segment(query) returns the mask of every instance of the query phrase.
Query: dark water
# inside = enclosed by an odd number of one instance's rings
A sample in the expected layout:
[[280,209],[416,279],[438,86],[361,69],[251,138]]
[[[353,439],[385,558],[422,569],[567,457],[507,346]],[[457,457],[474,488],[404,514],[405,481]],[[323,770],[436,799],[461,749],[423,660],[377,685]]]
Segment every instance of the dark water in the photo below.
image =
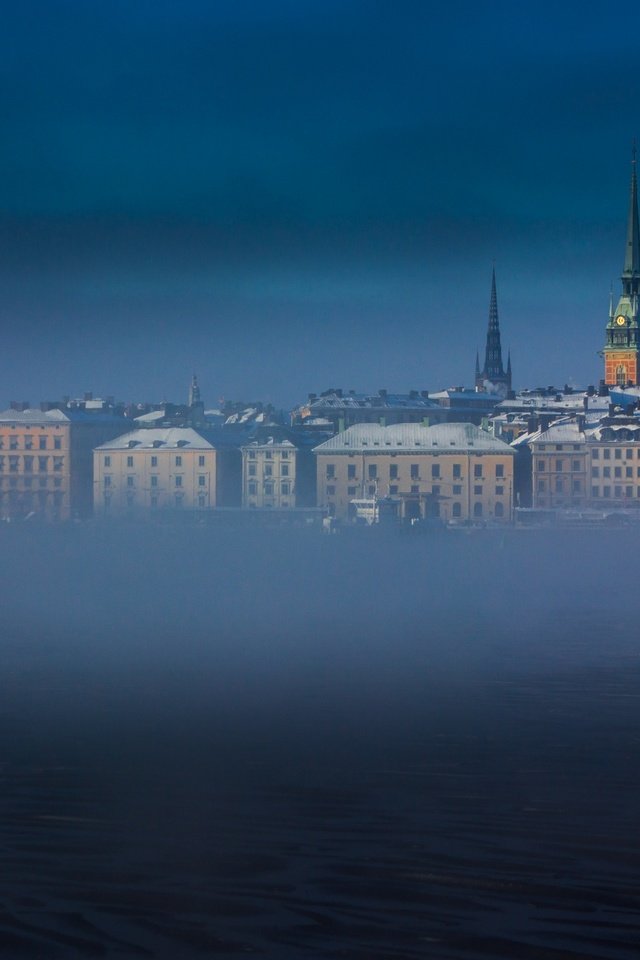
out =
[[221,533],[206,529],[77,527],[57,530],[22,527],[0,530],[0,582],[2,586],[2,675],[0,681],[0,956],[8,958],[172,958],[252,956],[273,958],[636,958],[640,941],[640,659],[637,592],[633,580],[634,535],[617,532],[428,538],[394,536],[322,537],[309,531]]

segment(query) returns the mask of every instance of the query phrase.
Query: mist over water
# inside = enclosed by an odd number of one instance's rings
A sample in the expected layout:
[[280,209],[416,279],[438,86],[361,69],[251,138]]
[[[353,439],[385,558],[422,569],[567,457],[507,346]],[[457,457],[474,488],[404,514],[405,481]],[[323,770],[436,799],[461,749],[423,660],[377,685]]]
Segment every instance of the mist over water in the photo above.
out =
[[632,957],[640,931],[633,877],[640,863],[635,816],[640,776],[635,759],[640,741],[638,601],[625,558],[634,556],[634,531],[514,531],[405,536],[380,529],[326,537],[311,529],[236,531],[209,526],[75,525],[46,528],[24,524],[0,529],[3,667],[0,682],[3,871],[0,886],[2,956],[192,957],[246,953],[267,957]]

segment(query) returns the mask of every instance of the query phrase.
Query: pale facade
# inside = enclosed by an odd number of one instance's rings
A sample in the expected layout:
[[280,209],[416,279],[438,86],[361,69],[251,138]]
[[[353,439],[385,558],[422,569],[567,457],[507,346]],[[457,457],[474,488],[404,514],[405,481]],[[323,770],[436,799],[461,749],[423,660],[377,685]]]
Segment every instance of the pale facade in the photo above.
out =
[[270,439],[263,443],[251,443],[242,447],[242,507],[253,509],[288,509],[296,506],[296,479],[297,449],[288,439],[280,442]]
[[538,508],[623,507],[640,507],[640,422],[624,417],[613,417],[591,426],[576,422],[555,424],[531,440],[533,478],[533,505]]
[[94,452],[94,512],[99,515],[113,515],[142,510],[205,510],[215,507],[217,490],[216,481],[217,456],[216,449],[192,428],[167,428],[163,429],[142,429],[126,434],[100,446]]
[[511,521],[513,509],[513,473],[514,451],[506,444],[468,422],[427,426],[412,424],[389,426],[357,425],[316,447],[318,505],[326,509],[329,515],[345,520],[352,516],[352,501],[364,498],[382,499],[387,497],[398,502],[400,515],[406,518],[439,518],[444,521]]
[[16,519],[33,515],[49,520],[66,520],[71,514],[71,488],[70,421],[60,410],[42,411],[35,409],[7,410],[0,414],[0,519]]

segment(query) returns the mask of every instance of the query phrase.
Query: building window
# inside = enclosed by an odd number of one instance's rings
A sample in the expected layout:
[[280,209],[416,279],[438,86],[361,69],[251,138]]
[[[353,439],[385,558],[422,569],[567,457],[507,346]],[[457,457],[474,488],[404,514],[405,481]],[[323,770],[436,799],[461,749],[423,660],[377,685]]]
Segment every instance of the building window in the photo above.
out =
[[40,436],[39,439],[39,449],[42,450],[46,450],[47,448],[47,440],[46,436]]
[[198,477],[198,486],[203,487],[206,485],[206,478],[203,474]]
[[183,477],[181,476],[176,476],[175,479],[175,486],[178,487],[182,487],[183,483]]
[[461,518],[461,502],[454,502],[452,505],[452,518]]
[[418,494],[420,491],[419,485],[412,485],[410,491],[413,494]]
[[473,491],[475,496],[476,495],[482,495],[483,490],[482,485],[474,485]]
[[615,478],[621,478],[622,474],[622,470],[621,467],[617,466],[614,469],[614,474]]
[[127,460],[126,464],[128,468],[132,468],[134,466],[133,457],[134,456],[127,456]]
[[438,485],[433,485],[432,488],[432,493],[435,497],[440,495],[440,486]]
[[617,459],[622,459],[622,450],[620,449],[615,449],[614,454],[614,458]]
[[270,460],[271,458],[272,460],[272,452],[271,450],[267,450],[265,453],[265,458]]
[[54,437],[54,449],[58,450],[62,448],[62,438],[60,437]]
[[581,464],[580,460],[573,460],[572,463],[572,469],[575,473],[575,471],[579,471],[581,468]]
[[179,455],[175,457],[175,466],[177,467],[181,467],[182,465],[182,457]]
[[32,437],[31,435],[25,435],[24,440],[24,446],[25,450],[31,450],[33,446],[33,442]]
[[504,487],[500,485],[501,486],[496,486],[495,491],[496,496],[502,496],[504,493]]
[[595,447],[592,451],[592,459],[599,459],[599,449]]
[[249,482],[248,487],[248,494],[254,496],[257,494],[257,484],[254,482]]
[[110,487],[112,482],[112,478],[110,475],[106,475],[103,479],[104,487]]
[[105,467],[109,468],[111,465],[111,457],[109,456],[105,456],[103,462]]
[[377,479],[377,464],[368,464],[368,479],[373,480]]
[[10,450],[14,450],[18,449],[18,440],[17,436],[11,436],[10,439],[9,444],[9,448]]
[[555,491],[558,493],[562,493],[563,487],[563,481],[561,477],[557,477],[555,481]]
[[152,475],[150,479],[151,487],[155,487],[154,488],[158,486],[158,476],[156,475]]
[[284,495],[289,495],[290,491],[290,486],[288,482],[282,482],[281,485],[281,494]]
[[199,455],[198,460],[198,464],[201,468],[205,466],[205,456],[203,455]]
[[628,459],[632,459],[633,457],[633,450],[631,449],[626,449],[625,452],[625,458]]
[[201,493],[198,497],[198,504],[200,508],[202,508],[206,506],[206,496],[202,494]]
[[374,497],[376,493],[376,488],[375,484],[370,484],[368,487],[368,494],[370,497]]
[[581,491],[581,481],[579,480],[573,480],[572,485],[573,494],[574,493],[580,493]]
[[603,458],[606,459],[610,459],[611,457],[611,450],[608,448],[604,448],[603,451]]
[[257,465],[254,463],[250,463],[248,466],[248,474],[251,478],[256,476],[257,469]]
[[410,477],[412,480],[419,479],[419,464],[410,464]]
[[482,476],[482,464],[474,464],[474,477],[477,478],[481,478]]
[[47,472],[47,465],[48,457],[44,457],[40,456],[38,459],[38,468],[39,472]]
[[625,470],[625,477],[628,478],[632,478],[633,474],[633,470],[632,467],[626,467]]
[[256,459],[256,454],[255,450],[250,450],[248,454],[250,460],[251,459]]
[[267,464],[264,468],[264,475],[267,477],[271,477],[273,472],[273,468],[271,464]]
[[452,490],[453,495],[461,495],[462,491],[462,489],[461,485],[453,485]]
[[537,468],[538,472],[544,472],[546,468],[546,463],[544,459],[538,459],[537,464]]
[[[61,478],[55,478],[54,481],[54,487],[58,487],[62,485],[62,482]],[[31,482],[31,479],[29,479],[28,483],[30,486]]]
[[461,477],[461,464],[457,463],[453,463],[453,478],[456,479],[460,479]]
[[563,461],[561,460],[556,460],[555,463],[555,468],[556,472],[562,472],[563,466]]
[[496,464],[495,471],[496,478],[503,478],[504,476],[504,465],[502,464]]
[[398,492],[398,486],[396,485],[391,485],[389,488],[389,494],[392,495],[396,495]]
[[[9,456],[9,472],[18,472],[19,460],[19,456]],[[40,461],[44,459],[45,463],[44,468],[40,467],[40,469],[46,470],[46,458],[39,458]]]
[[473,514],[475,518],[480,518],[483,514],[483,506],[482,502],[475,502],[473,510]]
[[555,446],[555,450],[558,451],[562,451],[562,444],[556,444]]
[[[270,483],[265,483],[264,488],[264,492],[266,496],[272,496],[273,494],[273,483],[268,482]],[[329,488],[327,488],[327,492],[329,493]],[[330,488],[333,489],[335,492],[335,488]]]
[[633,496],[633,487],[631,486],[626,486],[625,490],[625,494],[627,498],[632,498]]
[[611,474],[611,469],[608,465],[603,468],[603,476],[607,478],[609,478]]
[[389,470],[389,475],[391,480],[396,480],[398,477],[398,464],[391,464]]
[[285,451],[287,450],[281,452],[281,458],[284,459],[288,459],[289,457],[289,451]]
[[440,465],[436,463],[431,465],[431,475],[432,479],[440,479]]
[[598,496],[598,487],[596,486],[592,486],[591,490],[591,494],[592,498],[597,498]]
[[539,479],[537,483],[537,489],[539,493],[545,491],[546,487],[545,480],[543,479]]
[[599,477],[599,468],[598,466],[594,466],[592,469],[592,476],[595,477]]
[[23,459],[24,469],[25,472],[33,472],[33,457],[31,456],[25,455]]
[[347,480],[354,480],[356,477],[356,468],[355,464],[348,464],[347,469]]
[[282,464],[281,467],[281,475],[285,477],[289,477],[289,465],[287,464]]
[[127,487],[131,489],[134,485],[134,477],[132,476],[127,476]]
[[53,469],[55,472],[59,472],[63,470],[63,457],[59,456],[53,456]]
[[611,490],[610,486],[604,486],[603,489],[603,495],[605,498],[609,498]]
[[494,514],[496,518],[502,518],[504,515],[504,506],[502,502],[496,502],[494,510]]
[[620,499],[622,496],[622,488],[619,484],[614,487],[614,494],[615,498]]
[[158,466],[158,457],[152,454],[151,459],[151,467],[153,468]]
[[181,508],[183,504],[184,498],[184,494],[182,493],[176,493],[174,496],[174,500],[176,508]]

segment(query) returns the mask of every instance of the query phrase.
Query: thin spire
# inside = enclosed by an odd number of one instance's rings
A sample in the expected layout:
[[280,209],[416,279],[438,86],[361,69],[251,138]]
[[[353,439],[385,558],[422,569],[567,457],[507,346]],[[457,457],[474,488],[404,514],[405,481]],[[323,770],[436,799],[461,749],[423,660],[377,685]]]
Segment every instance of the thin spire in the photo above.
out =
[[634,277],[640,275],[640,227],[638,215],[636,158],[636,146],[634,140],[632,151],[632,167],[630,197],[625,254],[623,277]]

